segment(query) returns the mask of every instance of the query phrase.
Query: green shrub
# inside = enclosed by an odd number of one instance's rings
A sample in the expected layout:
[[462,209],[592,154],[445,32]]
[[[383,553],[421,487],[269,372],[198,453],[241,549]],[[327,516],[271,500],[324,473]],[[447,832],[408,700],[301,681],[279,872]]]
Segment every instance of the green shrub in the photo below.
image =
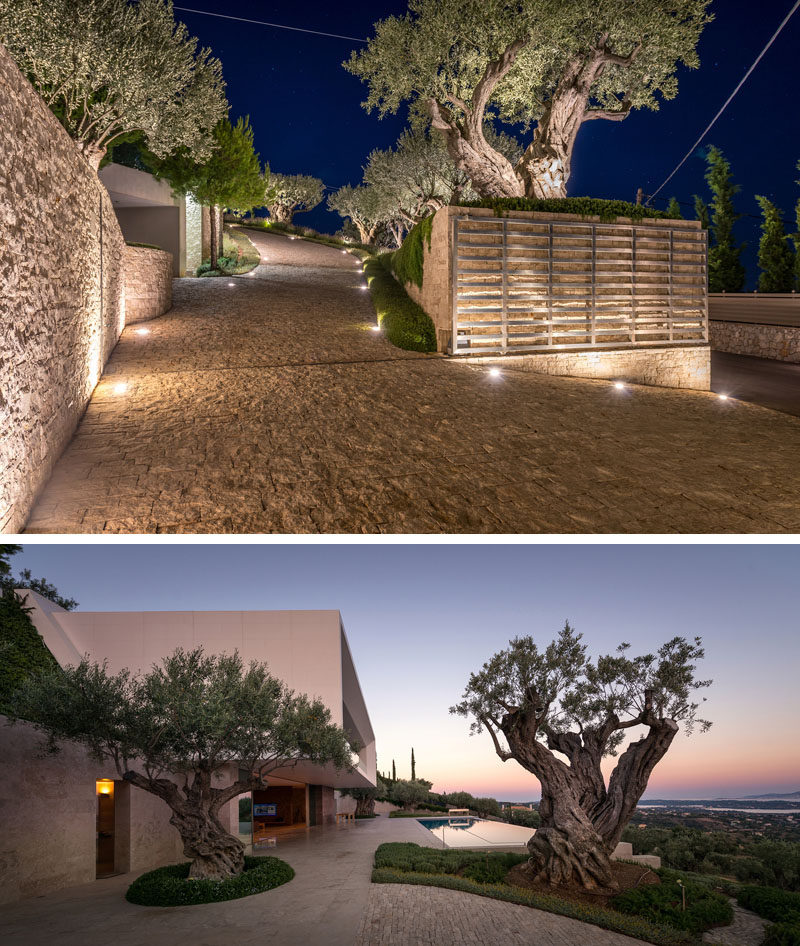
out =
[[396,870],[432,874],[455,874],[463,870],[465,875],[485,883],[498,883],[513,866],[528,860],[528,853],[485,852],[451,849],[443,849],[425,847],[409,842],[391,842],[380,845],[375,853],[375,868],[390,868]]
[[12,704],[12,694],[27,678],[40,672],[53,671],[58,665],[28,616],[29,608],[25,607],[12,589],[6,589],[0,595],[0,712],[8,711]]
[[775,875],[769,868],[758,859],[751,857],[736,858],[733,869],[734,874],[739,881],[743,883],[758,883],[766,885],[772,885],[775,881]]
[[706,887],[685,883],[686,909],[682,910],[682,890],[676,881],[627,890],[611,899],[610,905],[620,912],[641,917],[658,924],[665,924],[684,930],[699,933],[715,925],[727,925],[733,921],[733,909],[726,897]]
[[761,946],[800,946],[800,925],[785,923],[772,924],[765,929],[765,937],[762,942]]
[[595,216],[606,222],[614,221],[618,217],[637,219],[648,218],[664,219],[668,216],[666,212],[624,201],[584,197],[542,199],[528,198],[488,198],[465,203],[460,206],[468,207],[491,208],[498,217],[514,211],[536,211],[550,213],[566,213],[579,215],[584,217]]
[[231,900],[263,892],[286,883],[294,877],[294,870],[282,860],[274,857],[245,857],[245,869],[242,874],[220,881],[206,879],[188,880],[190,862],[162,867],[142,875],[131,884],[126,893],[126,898],[129,902],[147,906],[178,906]]
[[416,351],[431,352],[436,351],[436,335],[433,323],[425,311],[409,297],[404,288],[394,279],[389,270],[388,264],[383,262],[384,256],[366,259],[364,270],[371,292],[379,323],[389,341],[400,348]]
[[480,884],[466,877],[440,874],[408,872],[385,867],[375,867],[371,879],[375,883],[394,883],[432,886],[471,893],[497,900],[519,904],[572,918],[662,946],[692,946],[696,941],[690,933],[665,926],[658,926],[642,918],[621,914],[614,911],[562,899],[554,895],[540,893],[506,885]]
[[800,893],[789,892],[772,887],[752,886],[744,886],[739,889],[736,899],[740,906],[753,912],[766,919],[777,923],[782,922],[793,924],[800,926]]
[[429,251],[431,246],[433,216],[428,216],[413,227],[406,236],[398,250],[391,254],[387,254],[393,273],[401,285],[412,283],[421,288],[423,283],[424,242],[427,242]]

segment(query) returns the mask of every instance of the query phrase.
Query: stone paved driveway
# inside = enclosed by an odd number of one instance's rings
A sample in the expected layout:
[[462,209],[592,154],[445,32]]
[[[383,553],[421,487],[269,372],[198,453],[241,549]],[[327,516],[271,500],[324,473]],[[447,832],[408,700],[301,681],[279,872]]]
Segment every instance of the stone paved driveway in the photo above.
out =
[[620,392],[606,382],[547,377],[507,370],[496,380],[479,367],[395,349],[371,328],[375,317],[355,259],[332,248],[274,235],[254,234],[265,261],[248,277],[176,281],[175,306],[164,318],[126,328],[76,434],[29,518],[27,532],[179,533],[449,532],[470,533],[766,533],[800,531],[800,419],[711,395],[638,386]]
[[641,941],[574,920],[511,903],[502,902],[457,891],[409,885],[381,884],[370,887],[368,904],[356,941],[356,946],[491,946],[616,946],[637,946]]

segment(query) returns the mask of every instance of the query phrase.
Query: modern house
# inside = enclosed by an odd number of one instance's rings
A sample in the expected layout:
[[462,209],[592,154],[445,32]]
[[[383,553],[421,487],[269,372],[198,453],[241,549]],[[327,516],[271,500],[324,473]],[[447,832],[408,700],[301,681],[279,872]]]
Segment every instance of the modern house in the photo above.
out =
[[[100,170],[99,177],[108,192],[122,232],[126,242],[152,245],[173,254],[173,277],[193,276],[203,260],[210,258],[210,231],[209,208],[200,206],[190,195],[179,197],[174,195],[168,182],[157,179],[147,172],[111,162]],[[222,216],[218,210],[218,231],[221,250]]]
[[[252,794],[254,840],[277,835],[291,826],[313,826],[335,822],[337,788],[374,786],[376,782],[375,740],[339,611],[125,612],[68,612],[34,592],[23,590],[31,620],[60,666],[77,663],[84,655],[97,662],[107,661],[109,672],[146,670],[176,649],[202,645],[208,654],[238,651],[244,661],[261,660],[294,691],[321,699],[331,709],[332,721],[344,727],[362,748],[354,768],[349,772],[302,762],[288,770],[269,774],[267,788]],[[176,830],[169,825],[170,810],[161,800],[122,781],[111,765],[97,764],[81,746],[69,745],[53,757],[40,756],[41,737],[27,724],[0,725],[0,902],[8,902],[115,873],[147,869],[182,859],[182,847]],[[232,801],[221,818],[235,836],[238,832],[238,804]]]

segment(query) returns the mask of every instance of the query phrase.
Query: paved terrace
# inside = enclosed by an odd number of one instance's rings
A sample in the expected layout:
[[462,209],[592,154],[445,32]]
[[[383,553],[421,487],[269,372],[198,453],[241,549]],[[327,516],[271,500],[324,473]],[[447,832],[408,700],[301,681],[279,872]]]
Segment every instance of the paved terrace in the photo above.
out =
[[0,941],[6,946],[86,946],[94,942],[117,946],[172,946],[183,942],[198,946],[264,946],[274,942],[286,946],[460,946],[498,943],[508,946],[635,946],[639,941],[572,920],[512,904],[498,902],[459,892],[402,885],[370,885],[373,850],[384,841],[409,841],[438,847],[438,841],[415,820],[382,818],[346,825],[306,829],[282,836],[276,848],[264,850],[289,862],[297,872],[294,880],[274,890],[234,901],[190,907],[159,908],[138,906],[125,902],[123,893],[135,875],[130,874],[63,890],[0,909]]
[[800,419],[738,401],[720,402],[714,395],[636,386],[619,392],[606,382],[547,377],[509,370],[492,380],[482,368],[396,349],[369,328],[376,320],[354,256],[317,244],[249,230],[262,253],[262,264],[248,277],[176,281],[175,307],[161,319],[126,328],[78,430],[29,518],[26,531],[49,533],[379,533],[771,533],[800,531]]

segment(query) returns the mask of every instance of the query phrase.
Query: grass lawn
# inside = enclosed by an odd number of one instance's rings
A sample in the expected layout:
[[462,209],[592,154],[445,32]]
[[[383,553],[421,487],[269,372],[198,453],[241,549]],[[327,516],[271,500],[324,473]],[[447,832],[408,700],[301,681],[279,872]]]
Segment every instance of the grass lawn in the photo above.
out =
[[726,897],[709,889],[686,882],[687,910],[682,910],[680,889],[674,881],[637,863],[614,862],[613,871],[620,890],[588,892],[579,887],[557,888],[532,880],[526,873],[527,854],[433,849],[410,843],[385,843],[376,850],[372,880],[376,883],[397,883],[443,887],[524,905],[569,917],[662,946],[693,946],[700,943],[703,930],[729,924],[734,916]]
[[238,263],[226,269],[226,274],[243,274],[249,272],[260,263],[260,252],[241,229],[236,229],[226,224],[223,231],[223,256],[232,260],[236,259]]

